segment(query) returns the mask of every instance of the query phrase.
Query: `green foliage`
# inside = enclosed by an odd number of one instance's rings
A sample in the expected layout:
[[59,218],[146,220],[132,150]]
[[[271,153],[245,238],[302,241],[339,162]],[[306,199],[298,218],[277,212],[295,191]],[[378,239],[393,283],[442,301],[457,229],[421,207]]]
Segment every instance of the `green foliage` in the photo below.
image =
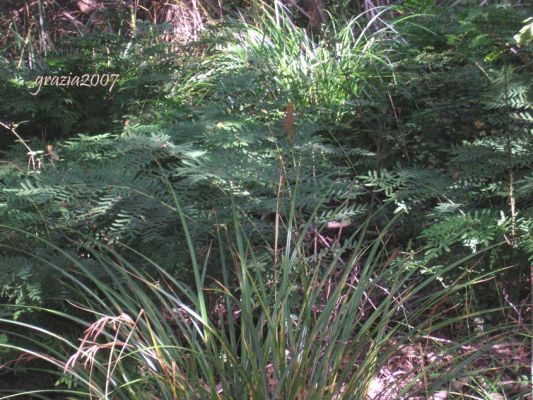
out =
[[[383,76],[390,76],[390,63],[383,39],[394,27],[377,29],[377,20],[386,10],[380,11],[374,19],[367,21],[363,14],[344,22],[331,19],[323,28],[320,37],[309,35],[306,30],[296,25],[289,10],[279,3],[275,10],[261,2],[262,7],[259,21],[242,21],[238,33],[233,26],[225,36],[229,37],[218,46],[214,61],[221,66],[220,71],[224,72],[222,81],[217,82],[221,95],[242,103],[243,94],[247,98],[253,96],[257,109],[266,108],[280,100],[293,102],[297,109],[318,112],[324,121],[330,118],[336,121],[343,115],[351,115],[355,102],[378,95],[383,82]],[[250,81],[250,87],[243,87],[241,78]]]
[[[364,140],[366,130],[374,131],[379,127],[386,129],[375,145],[381,167],[359,178],[383,199],[392,202],[395,210],[411,210],[411,221],[416,217],[419,237],[429,259],[440,256],[446,259],[501,241],[513,242],[506,254],[513,253],[516,261],[523,265],[531,256],[531,233],[526,233],[532,217],[531,204],[526,178],[532,169],[531,58],[527,47],[516,49],[505,43],[519,30],[526,11],[516,6],[467,8],[458,14],[456,10],[442,9],[434,16],[420,16],[418,24],[400,25],[407,41],[398,43],[396,51],[403,56],[395,71],[397,84],[390,86],[389,118],[369,128],[367,124],[373,120],[363,117],[357,124],[365,125],[357,144]],[[412,238],[413,231],[408,222],[405,234]]]
[[[58,393],[84,396],[113,397],[117,399],[176,398],[192,399],[245,398],[344,399],[364,398],[377,389],[387,397],[432,393],[454,381],[456,372],[444,363],[436,362],[397,371],[398,377],[388,382],[378,378],[388,370],[392,359],[400,358],[413,343],[433,347],[426,339],[459,322],[474,326],[468,319],[490,318],[491,310],[460,316],[434,315],[427,320],[433,306],[443,302],[456,292],[475,283],[475,279],[463,275],[456,285],[435,291],[429,289],[439,278],[471,261],[467,259],[445,267],[426,278],[400,260],[386,267],[382,262],[386,257],[382,241],[388,229],[369,244],[363,239],[367,220],[353,237],[340,248],[327,250],[317,263],[302,256],[303,239],[311,221],[299,229],[292,225],[295,215],[290,215],[284,221],[297,239],[286,238],[284,256],[272,266],[278,275],[273,280],[261,270],[262,261],[237,222],[232,228],[216,233],[222,251],[218,259],[224,278],[213,290],[207,291],[206,282],[199,278],[194,289],[173,278],[163,267],[153,262],[151,274],[138,269],[116,253],[92,252],[105,269],[110,283],[86,269],[83,263],[74,260],[68,269],[52,265],[68,286],[76,287],[88,313],[82,318],[52,310],[45,311],[85,330],[81,342],[33,324],[21,325],[2,318],[8,333],[19,328],[39,336],[31,354],[47,363],[49,373],[57,376]],[[439,358],[450,357],[464,369],[490,354],[493,344],[489,337],[505,327],[486,328],[483,333],[434,346]],[[208,292],[218,305],[218,312],[205,314]],[[80,284],[80,278],[90,282],[100,291],[98,296],[87,286]],[[12,343],[0,343],[0,349],[28,350],[24,347],[17,349]],[[417,383],[422,379],[405,379],[410,376],[426,376],[423,387]],[[480,379],[487,373],[477,370],[471,379]],[[190,260],[196,260],[196,249],[190,246]],[[42,390],[43,397],[57,395],[54,391]],[[226,258],[224,248],[230,251],[233,263]],[[195,274],[203,273],[193,261]],[[242,219],[233,209],[234,221]],[[128,249],[138,257],[145,258],[133,249]],[[487,339],[486,347],[475,344]],[[179,201],[173,205],[180,211]]]
[[[197,71],[183,70],[183,66],[191,55],[188,49],[177,51],[169,44],[160,41],[158,31],[154,32],[139,23],[131,37],[124,37],[117,33],[99,33],[78,37],[66,37],[55,52],[51,52],[37,65],[30,66],[4,62],[0,63],[0,96],[11,100],[0,105],[0,111],[6,121],[28,121],[21,128],[21,134],[28,138],[37,137],[47,141],[73,136],[79,132],[95,134],[108,131],[120,131],[126,119],[134,120],[142,114],[144,123],[149,123],[159,117],[157,110],[163,106],[167,107],[184,108],[190,101],[191,96],[200,93],[201,85],[196,86],[183,84]],[[62,76],[81,77],[85,74],[96,75],[118,74],[119,78],[111,91],[111,86],[44,86],[39,87],[37,80],[40,76]],[[179,92],[176,89],[175,80],[180,82]]]
[[530,43],[533,39],[533,17],[530,17],[522,22],[526,23],[514,37],[515,41],[520,45],[526,45]]
[[[230,199],[249,216],[250,240],[255,241],[253,232],[261,232],[271,238],[276,210],[283,216],[291,211],[286,201],[278,201],[279,190],[286,194],[299,193],[294,204],[300,216],[310,215],[320,203],[328,205],[320,208],[317,221],[327,222],[339,219],[355,220],[363,215],[364,208],[356,205],[355,200],[362,192],[354,188],[348,189],[350,184],[346,173],[339,169],[331,170],[339,152],[322,143],[319,137],[313,136],[313,125],[297,127],[298,143],[288,146],[280,122],[266,126],[247,119],[236,119],[230,115],[209,113],[209,118],[167,129],[154,126],[129,126],[122,134],[82,135],[57,144],[55,150],[58,160],[45,160],[42,170],[24,173],[24,160],[4,175],[1,186],[2,220],[5,225],[36,232],[78,259],[87,259],[87,267],[95,268],[86,249],[102,243],[111,246],[119,242],[130,246],[169,268],[178,268],[178,273],[186,273],[181,264],[185,262],[180,245],[184,239],[172,202],[163,180],[167,175],[188,216],[197,220],[191,231],[196,246],[207,245],[217,225],[230,223]],[[22,241],[27,252],[44,253],[40,243],[16,232],[4,235],[2,244],[8,248],[18,241]],[[17,258],[14,268],[31,276],[42,268],[27,260]],[[4,293],[16,292],[14,285],[21,279],[8,273],[3,283]],[[41,298],[29,296],[28,291],[18,293],[33,304]],[[7,258],[1,258],[2,266],[12,259],[13,250],[6,250]],[[279,187],[280,173],[285,182]]]
[[[498,317],[483,316],[492,322],[510,317],[500,304],[509,304],[524,329],[522,311],[529,304],[524,289],[533,255],[533,219],[531,43],[527,41],[526,9],[504,6],[438,8],[434,1],[410,1],[401,6],[342,20],[331,17],[319,30],[304,29],[292,6],[257,4],[243,19],[212,27],[198,43],[176,49],[163,40],[167,27],[138,21],[128,36],[117,19],[109,23],[118,30],[78,38],[62,37],[40,63],[25,66],[0,57],[0,95],[11,100],[0,104],[4,122],[27,121],[16,128],[40,157],[38,168],[28,168],[28,149],[20,143],[2,148],[0,170],[0,292],[3,322],[15,328],[0,348],[41,347],[43,358],[61,368],[76,350],[79,332],[56,336],[59,321],[45,322],[42,307],[80,329],[98,320],[111,323],[101,333],[109,342],[134,340],[134,348],[111,348],[113,370],[98,350],[93,376],[81,367],[67,368],[71,375],[50,371],[59,385],[101,396],[112,386],[117,398],[193,398],[199,389],[206,398],[217,398],[220,389],[229,398],[309,398],[365,398],[372,380],[394,348],[432,333],[481,340],[475,313],[489,306],[498,308]],[[31,96],[37,74],[121,73],[115,89],[43,87],[38,96]],[[437,362],[419,375],[406,373],[405,380],[413,383],[430,378],[425,388],[437,389],[473,360],[466,358],[445,372]],[[19,332],[30,325],[46,327],[47,342],[32,342]],[[228,313],[217,317],[210,314],[219,302]],[[11,145],[15,136],[3,130],[2,142]],[[458,342],[446,357],[461,356]],[[71,302],[95,314],[72,310]],[[178,308],[189,324],[172,314]],[[406,394],[418,391],[409,385],[401,388]],[[434,380],[429,372],[441,374],[443,381]],[[336,12],[346,14],[347,1]],[[358,368],[344,368],[347,361]]]

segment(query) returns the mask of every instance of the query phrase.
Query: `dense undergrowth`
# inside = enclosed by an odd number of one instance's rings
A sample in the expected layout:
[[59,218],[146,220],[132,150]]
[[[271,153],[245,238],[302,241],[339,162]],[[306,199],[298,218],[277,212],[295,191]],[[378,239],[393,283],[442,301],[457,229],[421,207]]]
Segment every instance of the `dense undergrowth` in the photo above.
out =
[[[3,397],[165,399],[352,399],[447,398],[521,399],[531,395],[531,265],[533,261],[533,155],[531,100],[531,26],[527,8],[515,5],[437,7],[434,2],[420,1],[354,14],[333,6],[320,28],[303,24],[295,7],[254,3],[238,20],[234,11],[187,45],[168,41],[169,25],[117,15],[105,29],[75,37],[62,33],[47,51],[37,51],[13,21],[6,36],[14,38],[0,55],[0,123],[2,149],[0,163],[0,393]],[[121,74],[115,88],[36,86],[38,75]]]

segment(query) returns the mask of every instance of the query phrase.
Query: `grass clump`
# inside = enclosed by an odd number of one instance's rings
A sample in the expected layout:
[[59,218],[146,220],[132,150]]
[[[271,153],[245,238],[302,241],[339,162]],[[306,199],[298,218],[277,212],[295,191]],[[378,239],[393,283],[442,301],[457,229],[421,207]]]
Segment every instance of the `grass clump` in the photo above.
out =
[[[386,39],[396,32],[393,24],[384,24],[382,18],[389,9],[384,8],[371,17],[365,13],[353,17],[345,21],[332,18],[323,26],[322,33],[311,33],[297,25],[289,9],[276,1],[276,8],[262,2],[257,10],[258,16],[240,21],[238,31],[233,25],[227,32],[227,36],[216,48],[214,58],[222,79],[219,83],[220,94],[230,96],[239,107],[251,107],[247,100],[267,109],[281,102],[292,101],[298,109],[318,111],[323,117],[339,122],[342,117],[353,117],[353,112],[360,104],[378,102],[382,95],[382,89],[392,77],[392,62],[389,58],[390,49]],[[241,79],[250,80],[258,85],[248,85],[244,94]],[[402,23],[401,18],[395,23]]]
[[[265,257],[243,234],[239,215],[234,211],[234,225],[218,231],[212,246],[221,270],[221,280],[208,276],[196,260],[196,252],[188,235],[191,267],[197,277],[196,286],[185,286],[162,266],[152,262],[150,271],[141,269],[110,248],[87,249],[107,273],[97,276],[70,255],[71,268],[57,270],[65,285],[75,287],[78,295],[70,303],[70,312],[40,310],[77,327],[81,341],[23,321],[1,319],[10,342],[1,344],[2,348],[17,351],[49,364],[48,372],[57,376],[58,388],[13,394],[51,399],[60,394],[71,398],[160,399],[330,399],[400,398],[416,395],[428,396],[455,383],[459,374],[491,355],[508,326],[480,327],[475,322],[503,310],[495,309],[466,314],[452,311],[457,305],[450,302],[454,294],[480,282],[463,273],[454,286],[443,287],[439,282],[440,276],[472,264],[477,256],[462,260],[427,276],[406,267],[404,257],[390,253],[386,242],[389,226],[374,240],[365,240],[365,223],[341,246],[326,248],[317,254],[308,254],[305,241],[311,225],[296,226],[291,215],[284,223],[286,239],[277,262],[272,264],[273,256],[267,257],[269,268],[265,269]],[[139,259],[151,262],[133,249],[127,249]],[[186,231],[187,223],[174,197]],[[19,343],[20,336],[37,338]],[[451,340],[449,331],[460,330]],[[478,368],[476,377],[484,375]]]

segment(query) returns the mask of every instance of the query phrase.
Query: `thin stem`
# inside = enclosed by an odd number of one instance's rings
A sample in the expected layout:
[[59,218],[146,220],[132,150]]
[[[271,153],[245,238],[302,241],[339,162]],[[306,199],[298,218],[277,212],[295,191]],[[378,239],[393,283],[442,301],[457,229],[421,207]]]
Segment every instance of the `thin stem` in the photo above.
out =
[[[512,166],[512,149],[511,136],[512,132],[508,123],[506,123],[505,127],[507,139],[506,145],[507,159],[507,165],[509,180],[509,202],[511,217],[511,243],[514,243],[516,235],[516,211],[514,191],[514,174]],[[506,118],[509,119],[510,117],[509,90],[509,84],[508,67],[505,65],[504,74],[504,96],[506,111]]]
[[34,153],[33,151],[26,143],[22,138],[15,130],[16,126],[14,127],[13,127],[2,122],[0,122],[0,126],[1,126],[8,130],[15,135],[20,142],[25,146],[29,153]]

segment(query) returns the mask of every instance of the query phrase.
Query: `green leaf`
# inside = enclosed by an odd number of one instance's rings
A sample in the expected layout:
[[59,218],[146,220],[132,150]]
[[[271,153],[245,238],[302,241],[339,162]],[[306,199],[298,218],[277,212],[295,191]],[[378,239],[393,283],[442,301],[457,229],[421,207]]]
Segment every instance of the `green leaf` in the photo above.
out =
[[523,46],[529,44],[533,39],[533,17],[531,17],[523,21],[527,25],[524,25],[520,31],[514,36],[514,38],[518,45]]

